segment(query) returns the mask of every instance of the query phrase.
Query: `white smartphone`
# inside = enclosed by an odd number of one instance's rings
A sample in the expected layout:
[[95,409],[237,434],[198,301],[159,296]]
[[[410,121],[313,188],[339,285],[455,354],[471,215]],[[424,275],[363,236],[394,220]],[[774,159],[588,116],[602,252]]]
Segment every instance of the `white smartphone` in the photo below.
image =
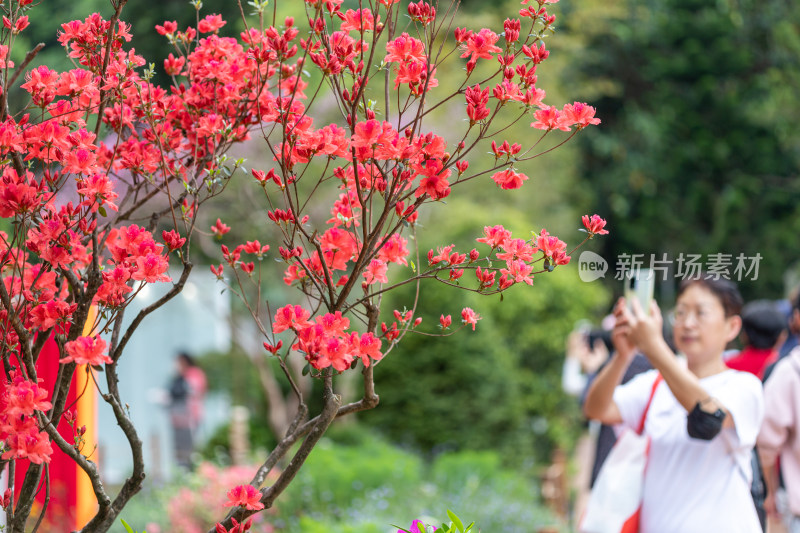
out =
[[629,309],[631,309],[631,302],[633,298],[637,299],[641,307],[646,314],[650,315],[650,303],[654,298],[655,273],[650,268],[643,268],[628,273],[625,280],[624,295]]

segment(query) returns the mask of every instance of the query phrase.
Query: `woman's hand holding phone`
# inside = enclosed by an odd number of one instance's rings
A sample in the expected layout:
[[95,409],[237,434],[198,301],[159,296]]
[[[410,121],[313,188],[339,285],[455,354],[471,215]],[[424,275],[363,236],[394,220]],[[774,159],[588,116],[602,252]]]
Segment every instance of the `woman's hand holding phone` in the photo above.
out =
[[616,319],[615,325],[612,330],[612,341],[616,354],[628,363],[634,358],[636,351],[636,345],[631,338],[631,329],[626,317],[621,313],[626,304],[625,298],[620,298],[615,306],[613,313]]
[[615,308],[615,316],[620,327],[626,329],[627,341],[637,348],[647,356],[652,353],[659,342],[663,342],[663,320],[660,309],[655,301],[651,299],[649,314],[645,313],[638,300],[634,298],[629,303],[622,297]]

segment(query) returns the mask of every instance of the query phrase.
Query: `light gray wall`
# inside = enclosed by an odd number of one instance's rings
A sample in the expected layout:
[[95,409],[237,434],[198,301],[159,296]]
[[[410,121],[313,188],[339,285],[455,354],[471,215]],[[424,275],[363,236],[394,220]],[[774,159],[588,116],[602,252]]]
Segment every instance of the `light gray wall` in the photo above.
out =
[[[122,400],[129,405],[130,415],[143,443],[147,476],[151,479],[167,479],[174,471],[171,432],[165,404],[166,389],[175,368],[174,360],[178,351],[184,350],[193,355],[200,355],[211,350],[224,352],[230,348],[230,304],[228,292],[222,292],[223,287],[209,271],[196,268],[180,294],[146,318],[131,339],[118,365],[119,385]],[[98,413],[98,458],[104,481],[110,484],[121,483],[132,470],[130,449],[110,407],[100,399]],[[199,440],[203,440],[222,422],[228,417],[228,398],[210,395],[206,397],[204,421],[200,429]],[[129,325],[139,311],[154,302],[172,287],[171,282],[147,285],[126,310],[125,325]],[[180,272],[170,272],[172,279],[178,279]],[[99,380],[104,389],[104,376],[100,375]]]

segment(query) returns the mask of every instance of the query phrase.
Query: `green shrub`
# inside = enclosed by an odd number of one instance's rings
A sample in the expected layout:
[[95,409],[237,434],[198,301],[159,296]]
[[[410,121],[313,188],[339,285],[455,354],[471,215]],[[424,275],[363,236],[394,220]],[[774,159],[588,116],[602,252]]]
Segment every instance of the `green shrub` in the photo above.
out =
[[503,472],[499,455],[493,452],[483,451],[465,451],[454,453],[446,453],[436,458],[432,468],[433,480],[439,490],[443,492],[459,492],[467,488],[480,486],[492,481],[494,477]]
[[310,511],[312,516],[319,515],[342,517],[354,501],[364,499],[379,489],[390,490],[395,493],[409,492],[421,483],[422,461],[417,457],[401,450],[375,437],[362,438],[359,446],[336,445],[330,438],[323,438],[315,448],[279,503],[278,510],[280,517],[288,519]]
[[345,428],[362,443],[356,446],[338,444],[328,438],[313,451],[285,498],[278,505],[278,520],[271,522],[279,532],[328,533],[382,533],[397,531],[390,524],[409,524],[415,519],[423,519],[426,523],[435,524],[447,521],[446,509],[451,509],[468,522],[474,521],[484,533],[530,533],[542,526],[557,524],[557,520],[539,503],[538,487],[533,477],[503,467],[501,458],[496,452],[486,451],[449,452],[441,455],[427,465],[416,455],[399,449],[361,430]]
[[[578,320],[595,317],[607,310],[608,295],[600,283],[581,283],[577,273],[577,265],[571,264],[535,277],[534,287],[512,287],[506,294],[489,296],[456,290],[437,282],[425,283],[416,307],[416,314],[424,319],[420,331],[438,333],[437,317],[443,314],[452,316],[451,332],[460,327],[462,307],[471,307],[483,315],[474,332],[468,327],[444,339],[410,332],[375,369],[376,391],[382,400],[377,408],[360,415],[362,421],[381,430],[387,438],[435,454],[444,450],[498,449],[506,464],[534,459],[540,464],[548,463],[554,447],[570,448],[580,432],[582,417],[577,402],[562,391],[561,384],[565,339]],[[487,208],[476,201],[453,199],[447,219],[434,221],[444,234],[453,236],[457,251],[464,253],[480,245],[473,240],[480,235],[473,222]],[[529,213],[507,208],[495,217],[518,238],[529,238],[531,230],[542,229],[532,224]],[[414,307],[415,286],[386,295],[384,321],[393,323],[392,310]],[[573,244],[585,236],[576,230],[559,236]],[[474,272],[466,271],[460,282],[467,287],[474,287]],[[419,242],[423,265],[428,248],[445,243]]]
[[382,524],[362,522],[357,524],[341,523],[331,524],[328,520],[319,521],[306,516],[300,518],[298,531],[305,533],[387,533],[387,524]]

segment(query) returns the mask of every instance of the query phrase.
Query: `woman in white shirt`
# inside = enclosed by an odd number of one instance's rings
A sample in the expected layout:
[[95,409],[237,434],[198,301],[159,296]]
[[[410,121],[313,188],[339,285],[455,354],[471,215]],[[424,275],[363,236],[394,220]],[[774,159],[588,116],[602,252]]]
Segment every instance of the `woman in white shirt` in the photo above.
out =
[[[661,313],[654,301],[648,314],[633,300],[629,310],[622,298],[615,307],[616,324],[613,334],[616,350],[610,361],[594,381],[587,395],[583,410],[588,418],[636,430],[658,373],[664,377],[658,386],[647,414],[644,431],[651,439],[649,463],[645,474],[640,533],[704,533],[715,531],[730,533],[759,533],[761,529],[750,492],[752,473],[750,459],[763,416],[763,399],[760,381],[753,375],[728,369],[722,357],[727,344],[737,337],[741,326],[740,312],[742,300],[733,282],[705,274],[693,279],[684,279],[679,287],[673,329],[675,345],[685,357],[685,363],[675,356],[663,338]],[[655,370],[641,374],[626,384],[619,387],[620,380],[637,349],[649,359]]]

